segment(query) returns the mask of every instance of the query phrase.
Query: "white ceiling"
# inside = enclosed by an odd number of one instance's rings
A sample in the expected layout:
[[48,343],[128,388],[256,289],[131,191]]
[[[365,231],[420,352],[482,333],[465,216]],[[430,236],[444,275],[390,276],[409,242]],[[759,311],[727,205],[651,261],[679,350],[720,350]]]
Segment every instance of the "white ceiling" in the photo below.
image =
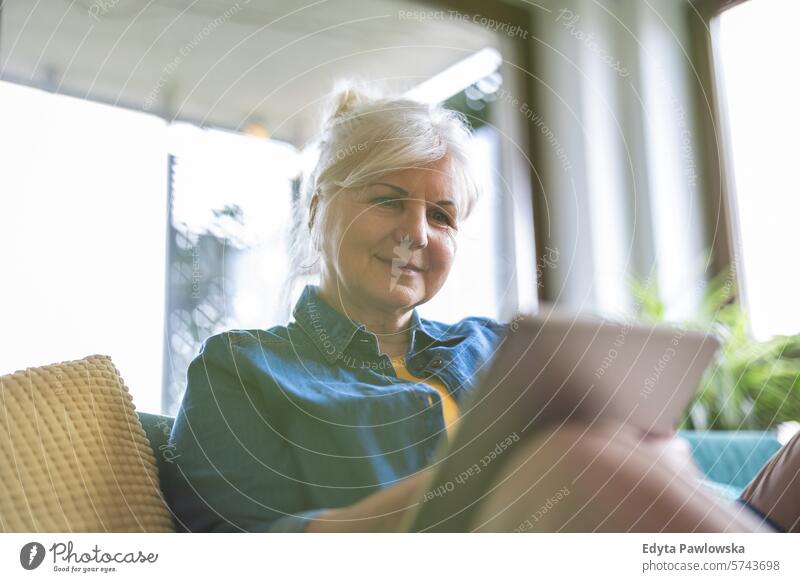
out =
[[485,46],[493,46],[493,34],[482,27],[454,19],[445,10],[438,18],[422,21],[402,16],[401,12],[433,10],[406,0],[326,0],[294,2],[283,0],[5,0],[0,17],[0,78],[70,94],[157,112],[169,118],[186,119],[212,126],[240,129],[252,122],[263,124],[272,136],[300,145],[313,133],[319,102],[338,78],[351,77],[382,80],[395,89],[410,87]]

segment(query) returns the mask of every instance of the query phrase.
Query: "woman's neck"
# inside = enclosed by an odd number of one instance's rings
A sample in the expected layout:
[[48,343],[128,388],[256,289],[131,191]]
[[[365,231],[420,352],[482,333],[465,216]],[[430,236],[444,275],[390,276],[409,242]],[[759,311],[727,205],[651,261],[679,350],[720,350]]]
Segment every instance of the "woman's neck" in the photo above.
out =
[[412,311],[392,312],[377,309],[372,305],[366,305],[352,299],[341,293],[331,293],[327,286],[319,285],[319,297],[329,305],[347,317],[364,325],[366,329],[377,336],[380,351],[392,358],[405,356],[410,346],[411,333],[409,329]]

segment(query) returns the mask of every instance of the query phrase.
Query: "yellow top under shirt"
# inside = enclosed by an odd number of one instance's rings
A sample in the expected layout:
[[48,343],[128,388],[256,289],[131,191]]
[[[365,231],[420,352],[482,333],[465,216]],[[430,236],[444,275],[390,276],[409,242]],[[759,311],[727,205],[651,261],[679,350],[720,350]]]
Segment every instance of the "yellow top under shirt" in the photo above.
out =
[[418,383],[422,383],[433,388],[440,394],[445,426],[449,441],[459,420],[460,412],[457,401],[448,391],[446,387],[439,379],[434,376],[429,377],[423,381],[410,373],[401,359],[393,359],[392,362],[398,378],[409,381]]

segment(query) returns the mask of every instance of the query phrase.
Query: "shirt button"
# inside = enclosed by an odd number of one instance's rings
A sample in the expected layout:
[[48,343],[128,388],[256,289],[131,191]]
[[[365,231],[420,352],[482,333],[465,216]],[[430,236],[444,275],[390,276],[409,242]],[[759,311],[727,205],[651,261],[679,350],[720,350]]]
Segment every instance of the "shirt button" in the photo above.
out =
[[430,394],[428,397],[428,402],[431,407],[434,403],[434,399]]
[[432,360],[431,365],[432,367],[437,368],[441,366],[443,362],[444,361],[440,358],[436,358]]

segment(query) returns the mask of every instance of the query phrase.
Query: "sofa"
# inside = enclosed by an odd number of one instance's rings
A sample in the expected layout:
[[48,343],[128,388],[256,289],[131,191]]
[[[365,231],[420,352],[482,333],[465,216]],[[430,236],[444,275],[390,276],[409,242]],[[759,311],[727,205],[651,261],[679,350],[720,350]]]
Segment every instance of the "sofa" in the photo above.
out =
[[[170,465],[176,457],[169,440],[174,417],[136,411],[131,395],[108,356],[96,355],[80,360],[27,369],[0,378],[0,430],[5,435],[0,441],[0,487],[5,492],[0,498],[0,530],[7,532],[112,531],[168,532],[183,531],[170,510],[163,479],[171,474]],[[706,477],[705,484],[724,497],[735,498],[781,446],[774,432],[748,431],[680,431],[679,435],[689,441],[695,461]]]

